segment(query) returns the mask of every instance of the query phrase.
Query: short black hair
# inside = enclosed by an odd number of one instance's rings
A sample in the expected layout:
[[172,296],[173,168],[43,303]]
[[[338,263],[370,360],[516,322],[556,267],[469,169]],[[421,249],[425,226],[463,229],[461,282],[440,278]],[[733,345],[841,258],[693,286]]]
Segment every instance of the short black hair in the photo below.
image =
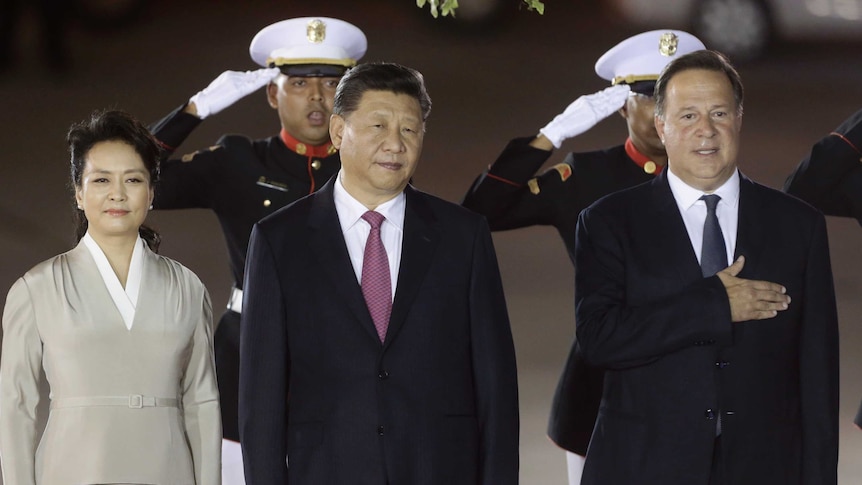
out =
[[348,115],[357,109],[362,96],[367,91],[386,91],[410,96],[418,100],[422,113],[423,121],[427,120],[431,109],[431,100],[427,92],[422,74],[414,69],[393,63],[364,63],[356,66],[347,71],[338,84],[334,99],[333,113],[342,116]]

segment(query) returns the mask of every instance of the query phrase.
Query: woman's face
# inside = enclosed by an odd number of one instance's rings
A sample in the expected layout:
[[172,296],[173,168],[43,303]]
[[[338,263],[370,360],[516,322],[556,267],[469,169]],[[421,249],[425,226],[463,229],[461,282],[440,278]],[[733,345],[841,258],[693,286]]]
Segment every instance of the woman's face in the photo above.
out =
[[129,145],[124,142],[111,140],[97,143],[89,151],[85,157],[85,165],[82,175],[80,185],[76,187],[75,195],[79,208],[83,209],[88,222],[88,231],[94,238],[107,237],[137,237],[139,228],[145,219],[154,196],[149,173],[137,152]]

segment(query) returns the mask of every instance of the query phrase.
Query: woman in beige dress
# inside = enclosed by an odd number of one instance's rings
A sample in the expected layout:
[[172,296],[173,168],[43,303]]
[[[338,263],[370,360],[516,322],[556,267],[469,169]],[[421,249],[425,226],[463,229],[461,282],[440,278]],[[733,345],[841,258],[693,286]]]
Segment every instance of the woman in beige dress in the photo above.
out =
[[[37,265],[15,283],[8,294],[2,320],[4,334],[0,356],[0,454],[5,485],[151,484],[168,485],[207,485],[220,483],[221,428],[211,343],[212,331],[211,308],[207,291],[195,274],[173,260],[157,255],[158,234],[142,225],[149,209],[158,172],[159,147],[144,126],[124,112],[96,112],[90,120],[72,126],[68,135],[72,180],[77,208],[79,242],[74,249]],[[50,390],[50,415],[40,440],[36,417],[42,378]]]

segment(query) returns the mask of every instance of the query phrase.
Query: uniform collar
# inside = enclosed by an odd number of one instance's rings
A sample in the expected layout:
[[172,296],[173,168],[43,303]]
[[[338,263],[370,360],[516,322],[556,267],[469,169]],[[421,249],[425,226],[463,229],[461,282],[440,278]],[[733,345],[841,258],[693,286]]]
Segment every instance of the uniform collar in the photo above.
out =
[[628,156],[640,167],[648,174],[656,175],[662,172],[664,166],[656,163],[640,152],[634,145],[630,137],[626,139],[625,146],[625,150]]
[[337,150],[330,141],[322,145],[309,145],[299,141],[288,133],[286,130],[282,129],[280,133],[280,138],[290,150],[300,155],[312,157],[323,158],[327,157],[335,153]]

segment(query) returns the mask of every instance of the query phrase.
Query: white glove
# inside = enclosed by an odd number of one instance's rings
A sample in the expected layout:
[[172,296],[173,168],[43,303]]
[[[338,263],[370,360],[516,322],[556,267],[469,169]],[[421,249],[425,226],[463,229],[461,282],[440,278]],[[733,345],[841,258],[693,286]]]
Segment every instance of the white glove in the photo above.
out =
[[198,117],[202,119],[219,112],[228,107],[247,95],[255,91],[268,83],[280,73],[279,68],[263,68],[253,71],[240,72],[236,71],[225,71],[210,83],[207,87],[190,98],[189,102],[195,104]]
[[553,120],[540,130],[540,133],[550,140],[554,147],[559,148],[564,140],[578,135],[585,132],[610,115],[623,107],[630,91],[630,86],[622,84],[607,88],[594,94],[580,96],[566,108],[564,112],[556,116]]

